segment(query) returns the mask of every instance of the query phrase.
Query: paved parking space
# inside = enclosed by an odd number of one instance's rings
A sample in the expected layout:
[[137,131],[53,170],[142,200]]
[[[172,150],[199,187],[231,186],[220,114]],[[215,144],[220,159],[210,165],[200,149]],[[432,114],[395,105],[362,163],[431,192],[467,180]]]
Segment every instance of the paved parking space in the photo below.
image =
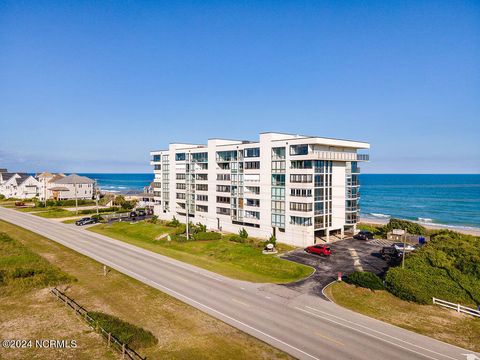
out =
[[350,273],[356,270],[370,271],[380,275],[388,268],[387,264],[381,257],[379,253],[380,249],[384,246],[389,246],[391,242],[384,240],[373,240],[366,241],[351,239],[342,240],[331,244],[332,256],[322,256],[306,253],[302,248],[283,255],[282,258],[315,267],[316,271],[310,278],[293,283],[282,285],[302,293],[316,294],[314,295],[323,296],[321,292],[324,286],[337,278],[339,272],[346,274]]

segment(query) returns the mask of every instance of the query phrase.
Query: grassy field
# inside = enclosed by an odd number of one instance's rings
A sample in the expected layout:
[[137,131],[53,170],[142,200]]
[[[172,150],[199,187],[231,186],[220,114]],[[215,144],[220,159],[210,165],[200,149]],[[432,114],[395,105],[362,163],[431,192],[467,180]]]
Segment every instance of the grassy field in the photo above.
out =
[[[77,281],[60,288],[90,311],[95,311],[109,314],[149,331],[159,340],[158,344],[138,349],[141,354],[151,359],[288,359],[287,355],[248,335],[132,278],[112,270],[107,276],[103,276],[103,266],[99,263],[34,233],[7,223],[0,221],[0,232],[4,232],[63,271],[75,277]],[[54,356],[38,352],[16,358],[49,359],[53,358],[98,359],[111,359],[104,342],[100,348],[92,344],[98,335],[85,331],[84,324],[51,297],[44,289],[30,296],[0,301],[0,338],[64,338],[77,339],[83,352],[79,351],[69,355]],[[42,303],[56,304],[55,313],[49,314],[40,312]],[[62,322],[61,316],[70,316],[78,323],[72,325]],[[83,334],[75,332],[75,326],[84,328]],[[85,353],[88,346],[92,346],[90,352]],[[52,318],[56,323],[52,327]],[[27,333],[26,328],[32,330]],[[14,357],[4,356],[9,359]]]
[[341,282],[333,284],[326,289],[327,295],[338,304],[349,309],[400,327],[458,346],[475,351],[480,351],[480,319],[436,306],[432,305],[421,305],[399,299],[385,290],[373,291]]
[[[17,359],[43,359],[75,357],[77,359],[114,359],[113,353],[105,348],[105,344],[99,335],[89,330],[88,326],[77,319],[73,313],[68,311],[48,293],[51,286],[63,284],[72,284],[76,279],[31,250],[16,239],[9,236],[5,233],[0,232],[0,339],[52,339],[77,340],[79,348],[73,349],[42,349],[41,351],[33,349],[6,349],[0,346],[0,358]],[[0,231],[11,233],[10,229],[0,222]]]
[[[242,244],[229,241],[224,239],[220,240],[194,241],[167,241],[166,238],[159,239],[160,235],[172,232],[176,229],[159,224],[153,224],[145,222],[140,222],[133,224],[124,222],[111,224],[100,224],[89,228],[88,230],[98,233],[180,260],[232,278],[254,282],[263,282],[286,283],[301,279],[311,274],[313,269],[309,267],[281,259],[275,256],[262,254],[263,245],[248,243]],[[279,245],[280,251],[283,245]]]

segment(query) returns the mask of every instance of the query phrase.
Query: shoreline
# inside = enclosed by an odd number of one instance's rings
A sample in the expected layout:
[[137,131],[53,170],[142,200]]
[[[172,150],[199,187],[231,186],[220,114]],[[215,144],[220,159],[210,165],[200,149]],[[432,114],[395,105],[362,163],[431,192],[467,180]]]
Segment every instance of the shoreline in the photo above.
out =
[[[467,228],[461,226],[442,224],[428,224],[417,221],[407,220],[418,224],[430,230],[440,230],[445,229],[455,231],[464,234],[476,236],[480,236],[480,228],[469,227]],[[375,219],[368,217],[360,217],[360,223],[376,225],[385,225],[389,223],[390,218],[380,219]]]

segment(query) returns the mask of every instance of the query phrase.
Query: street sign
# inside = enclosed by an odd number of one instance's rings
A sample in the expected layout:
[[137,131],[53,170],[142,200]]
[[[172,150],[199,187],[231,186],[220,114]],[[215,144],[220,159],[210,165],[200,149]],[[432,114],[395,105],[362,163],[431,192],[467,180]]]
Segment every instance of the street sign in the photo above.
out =
[[399,235],[401,236],[405,234],[405,230],[401,229],[393,229],[392,232],[393,235]]

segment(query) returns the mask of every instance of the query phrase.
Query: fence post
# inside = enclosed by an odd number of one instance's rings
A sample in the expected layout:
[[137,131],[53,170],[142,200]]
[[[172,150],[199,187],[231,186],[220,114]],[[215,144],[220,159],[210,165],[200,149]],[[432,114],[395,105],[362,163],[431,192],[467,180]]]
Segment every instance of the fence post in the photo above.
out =
[[460,312],[460,306],[462,305],[458,304],[457,305],[457,312]]
[[433,304],[435,304],[435,300],[436,300],[434,296],[432,299],[433,300]]
[[109,331],[108,336],[108,347],[110,347],[111,343],[111,334]]
[[125,345],[123,342],[122,347],[122,359],[126,358],[125,357]]

